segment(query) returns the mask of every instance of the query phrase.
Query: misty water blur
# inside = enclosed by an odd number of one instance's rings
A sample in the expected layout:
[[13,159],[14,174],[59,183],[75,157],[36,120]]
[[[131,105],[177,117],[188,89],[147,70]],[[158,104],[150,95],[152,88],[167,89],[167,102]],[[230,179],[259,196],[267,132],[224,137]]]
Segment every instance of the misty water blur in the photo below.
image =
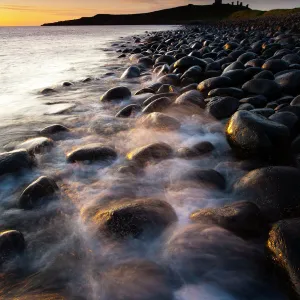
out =
[[[218,227],[205,224],[190,225],[189,214],[199,208],[216,207],[235,201],[228,191],[216,189],[204,184],[195,185],[183,184],[172,181],[173,176],[196,167],[204,169],[218,169],[230,184],[245,173],[228,154],[228,145],[222,132],[224,126],[202,112],[192,117],[181,110],[171,110],[165,112],[181,121],[181,128],[177,131],[163,131],[142,128],[134,119],[119,119],[112,117],[126,102],[107,106],[99,103],[99,96],[111,87],[121,84],[127,86],[134,92],[151,83],[149,77],[125,82],[118,79],[130,61],[116,59],[118,46],[111,47],[111,43],[125,44],[131,38],[119,38],[154,30],[169,30],[171,26],[115,27],[56,28],[0,28],[0,39],[3,46],[0,53],[4,66],[0,71],[2,90],[0,97],[1,111],[0,145],[4,150],[36,134],[44,125],[61,122],[71,128],[71,132],[54,135],[55,147],[48,152],[36,155],[38,167],[15,176],[0,177],[0,229],[16,229],[22,231],[27,242],[27,249],[24,255],[4,265],[1,271],[0,295],[4,299],[45,299],[134,300],[198,300],[285,299],[270,283],[263,272],[263,253],[259,248]],[[154,198],[167,201],[176,211],[179,221],[155,239],[131,239],[125,242],[98,238],[83,220],[82,213],[86,208],[124,199]],[[124,174],[118,171],[125,161],[126,154],[135,148],[162,141],[170,145],[174,150],[203,141],[210,141],[216,149],[211,153],[198,159],[188,160],[173,158],[154,164],[149,164],[138,174]],[[24,188],[41,175],[50,176],[58,182],[60,192],[47,206],[27,211],[16,208],[16,201]],[[65,154],[77,147],[92,143],[102,143],[112,147],[118,152],[118,159],[110,166],[99,163],[87,164],[67,164]],[[51,112],[52,107],[63,103],[71,104],[76,106],[59,114]],[[38,91],[51,87],[59,92],[48,96],[41,95]],[[75,84],[68,88],[61,87],[63,81],[70,81]],[[132,97],[138,103],[144,96]],[[80,81],[88,77],[93,80],[86,83]]]

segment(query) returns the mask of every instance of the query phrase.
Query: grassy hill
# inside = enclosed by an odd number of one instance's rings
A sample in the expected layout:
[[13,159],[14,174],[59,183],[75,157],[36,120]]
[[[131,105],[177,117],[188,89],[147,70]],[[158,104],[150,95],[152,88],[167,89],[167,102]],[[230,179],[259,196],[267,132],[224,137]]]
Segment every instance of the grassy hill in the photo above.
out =
[[251,19],[261,17],[259,18],[268,17],[282,17],[290,15],[297,13],[300,13],[300,8],[295,8],[293,9],[276,9],[268,11],[252,10],[247,10],[239,11],[235,12],[228,17],[229,20],[246,19]]
[[42,26],[67,26],[90,25],[132,25],[177,24],[183,24],[198,20],[220,20],[229,18],[233,13],[241,11],[251,11],[249,8],[233,5],[225,4],[220,6],[210,5],[190,5],[173,8],[147,13],[127,15],[118,15],[100,14],[93,17],[86,17],[74,20],[63,21],[49,24],[45,24]]

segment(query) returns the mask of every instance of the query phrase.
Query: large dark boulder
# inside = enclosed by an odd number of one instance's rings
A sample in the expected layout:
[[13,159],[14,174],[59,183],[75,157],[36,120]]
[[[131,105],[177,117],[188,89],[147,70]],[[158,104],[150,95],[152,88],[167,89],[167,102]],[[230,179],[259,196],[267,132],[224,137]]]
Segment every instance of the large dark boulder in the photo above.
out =
[[281,86],[274,81],[273,80],[263,79],[252,79],[244,84],[241,88],[245,91],[244,92],[250,95],[262,95],[266,97],[267,99],[271,100],[279,98],[281,95]]
[[34,166],[35,162],[34,156],[30,155],[26,150],[22,149],[21,150],[17,150],[9,152],[0,153],[0,176],[4,175],[5,174],[14,173],[19,171],[23,169],[28,169]]
[[98,295],[100,300],[123,300],[127,299],[134,300],[173,300],[173,290],[171,284],[171,280],[169,275],[164,268],[153,262],[145,260],[139,260],[131,260],[124,263],[115,265],[104,272],[100,278],[100,282],[101,288]]
[[159,235],[169,226],[177,221],[177,217],[175,212],[171,205],[165,201],[152,199],[138,199],[136,200],[124,200],[112,201],[105,205],[97,205],[83,209],[82,214],[83,221],[98,235],[110,238],[116,239],[133,238],[142,239],[146,237],[155,237]]
[[245,238],[252,237],[259,235],[262,231],[262,221],[260,215],[260,211],[258,207],[254,203],[245,201],[241,201],[223,207],[217,208],[207,208],[198,210],[194,212],[190,215],[190,219],[194,222],[199,222],[211,224],[215,224],[233,232],[238,235]]
[[107,102],[115,100],[125,100],[131,97],[131,93],[129,89],[126,87],[116,87],[109,90],[104,94],[101,96],[100,101],[103,102]]
[[275,80],[280,87],[281,87],[283,92],[289,95],[291,95],[296,96],[300,94],[300,83],[299,85],[300,79],[300,70],[292,70],[290,71],[278,76],[276,76]]
[[255,203],[260,209],[264,219],[270,222],[274,222],[283,219],[296,217],[300,217],[300,186],[298,183],[300,179],[300,172],[298,169],[290,167],[268,167],[266,168],[256,169],[247,174],[238,181],[234,186],[234,193],[241,199],[246,199]]
[[88,144],[90,145],[83,146],[76,149],[72,151],[67,154],[67,161],[71,163],[73,163],[79,161],[92,161],[111,162],[117,159],[117,154],[115,150],[110,147],[106,146],[102,144]]
[[18,231],[14,230],[8,230],[0,233],[0,262],[2,263],[15,256],[23,253],[26,247],[26,245],[24,237],[22,233]]
[[33,208],[38,205],[41,204],[41,200],[46,197],[48,197],[54,195],[58,190],[59,189],[55,181],[51,178],[44,176],[42,176],[30,184],[23,192],[18,201],[18,206],[23,209],[29,209]]
[[159,143],[155,143],[144,146],[136,149],[132,151],[127,154],[127,159],[128,159],[135,162],[139,165],[143,166],[151,162],[158,162],[165,159],[171,158],[173,154],[173,150],[172,149],[168,144],[161,142]]
[[289,129],[284,125],[274,122],[263,117],[245,110],[242,110],[235,113],[231,118],[226,127],[226,133],[227,139],[231,147],[239,154],[243,156],[270,156],[278,154],[279,155],[284,156],[288,149],[289,139]]
[[239,100],[235,98],[231,97],[212,97],[214,98],[209,98],[205,100],[210,100],[207,104],[207,111],[213,116],[217,119],[222,119],[230,117],[236,112],[239,106]]
[[268,240],[266,244],[267,251],[270,262],[274,267],[279,279],[278,282],[280,282],[283,288],[285,288],[290,298],[295,300],[300,298],[300,255],[299,257],[300,249],[300,219],[283,220],[273,225],[273,226],[270,232]]

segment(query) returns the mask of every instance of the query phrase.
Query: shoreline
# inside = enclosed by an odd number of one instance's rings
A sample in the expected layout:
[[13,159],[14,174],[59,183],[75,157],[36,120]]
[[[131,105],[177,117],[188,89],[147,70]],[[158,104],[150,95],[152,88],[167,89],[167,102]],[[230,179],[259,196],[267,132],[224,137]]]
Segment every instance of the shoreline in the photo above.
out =
[[[70,112],[77,118],[68,124],[57,124],[40,130],[39,138],[14,145],[15,151],[0,154],[0,185],[6,188],[0,194],[3,200],[0,248],[5,283],[0,284],[3,295],[10,299],[23,292],[20,299],[33,296],[55,299],[69,299],[75,296],[84,299],[119,300],[127,294],[127,299],[146,300],[151,299],[190,300],[192,296],[202,293],[210,299],[226,296],[242,300],[246,293],[249,299],[287,299],[290,292],[296,300],[300,293],[295,287],[300,276],[297,255],[300,220],[299,155],[300,109],[300,40],[295,32],[290,32],[280,24],[272,25],[272,20],[262,20],[251,29],[246,21],[237,31],[235,25],[197,26],[128,37],[112,43],[110,51],[114,49],[121,79],[111,80],[112,87],[94,91],[99,94],[99,102],[82,103]],[[275,284],[278,276],[282,289]],[[56,92],[48,89],[49,94]]]

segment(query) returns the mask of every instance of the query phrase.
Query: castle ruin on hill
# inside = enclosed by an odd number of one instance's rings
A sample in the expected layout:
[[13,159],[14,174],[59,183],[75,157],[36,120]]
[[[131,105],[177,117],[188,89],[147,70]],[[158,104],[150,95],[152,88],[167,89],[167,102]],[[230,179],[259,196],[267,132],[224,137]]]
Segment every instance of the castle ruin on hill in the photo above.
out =
[[[236,6],[240,6],[245,8],[249,8],[249,5],[248,4],[244,6],[243,2],[237,1],[235,5],[235,2],[232,2],[231,5]],[[223,0],[215,0],[214,5],[215,5],[219,6],[223,4],[222,1]]]

